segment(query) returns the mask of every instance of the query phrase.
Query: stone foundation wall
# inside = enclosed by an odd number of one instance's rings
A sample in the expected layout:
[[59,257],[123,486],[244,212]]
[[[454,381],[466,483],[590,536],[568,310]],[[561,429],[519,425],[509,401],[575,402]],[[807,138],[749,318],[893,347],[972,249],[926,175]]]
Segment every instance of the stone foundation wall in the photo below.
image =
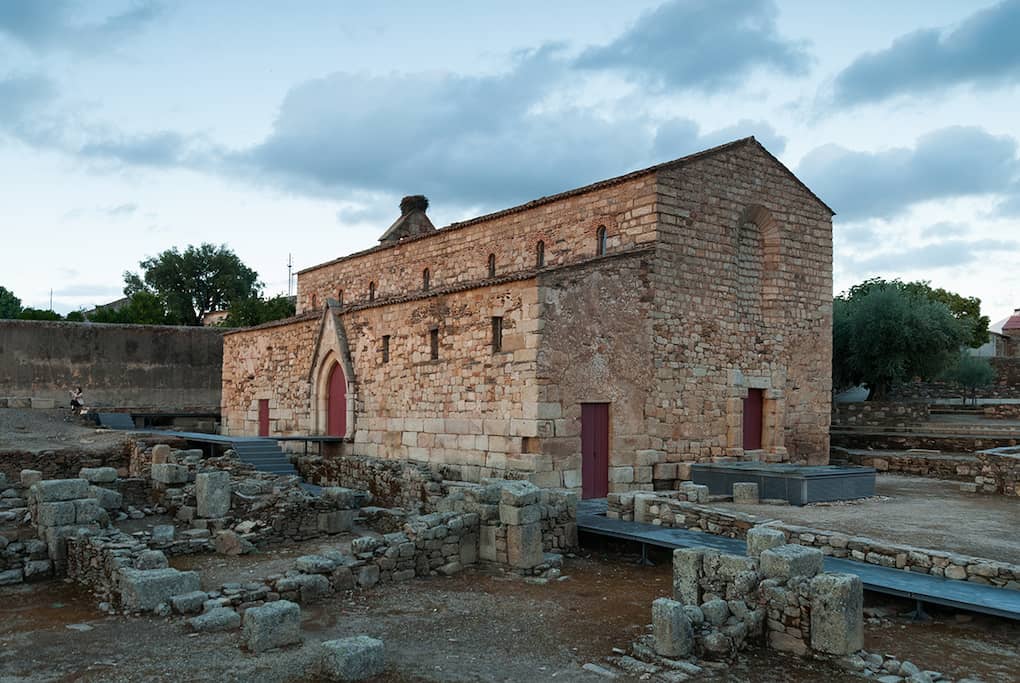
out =
[[930,419],[930,409],[928,404],[924,402],[887,402],[866,401],[851,403],[833,403],[832,426],[881,426],[915,424],[926,422]]
[[1006,419],[1013,420],[1020,419],[1020,403],[1012,403],[1010,404],[1004,404],[986,405],[982,407],[982,413],[984,417],[996,419]]
[[87,467],[115,467],[126,477],[132,447],[129,443],[123,446],[97,452],[70,448],[35,452],[14,450],[0,451],[0,473],[6,475],[9,480],[18,480],[21,470],[33,470],[41,472],[44,479],[56,479],[76,476],[81,469]]
[[1020,438],[1011,436],[988,436],[979,434],[967,435],[952,435],[933,433],[929,434],[917,433],[886,433],[878,431],[841,431],[835,428],[831,434],[831,446],[852,449],[867,449],[901,451],[916,449],[941,451],[951,453],[969,453],[984,449],[1019,445]]
[[445,495],[442,486],[443,477],[440,468],[412,461],[383,459],[360,456],[343,455],[332,457],[309,456],[297,458],[296,467],[306,481],[322,486],[338,486],[371,492],[374,504],[385,507],[398,507],[409,511],[422,510],[426,512],[435,511],[437,502]]
[[[1020,357],[993,357],[988,359],[991,365],[996,371],[996,381],[990,386],[981,388],[977,393],[978,398],[997,398],[1020,399]],[[943,382],[911,382],[896,386],[890,393],[892,397],[899,399],[959,399],[965,397],[970,398],[970,390],[951,383]]]
[[749,529],[763,524],[784,534],[787,543],[817,548],[824,554],[892,568],[1020,590],[1020,565],[884,541],[827,530],[817,529],[762,519],[756,516],[649,494],[633,494],[634,521],[704,532],[735,538],[745,538]]
[[849,464],[874,467],[876,471],[915,475],[938,479],[958,481],[973,481],[980,470],[977,457],[964,455],[958,456],[911,453],[873,453],[858,451],[847,452],[836,449],[834,456],[846,460]]
[[979,464],[979,471],[974,481],[980,491],[987,493],[996,493],[1008,496],[1020,496],[1020,448],[1002,448],[985,451],[980,451],[975,454]]

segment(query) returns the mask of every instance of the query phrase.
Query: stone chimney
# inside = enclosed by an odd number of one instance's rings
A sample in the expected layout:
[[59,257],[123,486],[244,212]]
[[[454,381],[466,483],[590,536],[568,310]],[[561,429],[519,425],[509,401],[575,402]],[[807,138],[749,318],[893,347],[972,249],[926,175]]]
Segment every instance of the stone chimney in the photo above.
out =
[[395,243],[401,240],[435,231],[436,229],[426,214],[429,203],[427,198],[423,195],[413,195],[403,197],[400,203],[401,215],[387,230],[379,239],[382,244]]

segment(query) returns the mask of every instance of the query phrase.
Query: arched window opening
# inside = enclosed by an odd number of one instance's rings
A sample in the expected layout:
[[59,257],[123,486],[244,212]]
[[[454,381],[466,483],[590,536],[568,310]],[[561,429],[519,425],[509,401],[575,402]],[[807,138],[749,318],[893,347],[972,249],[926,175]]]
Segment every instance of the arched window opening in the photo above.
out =
[[375,300],[376,290],[376,286],[375,282],[370,282],[369,287],[369,300],[370,302]]
[[493,279],[496,275],[496,259],[495,255],[490,253],[488,257],[488,277]]
[[342,307],[343,305],[343,299],[344,293],[342,289],[339,289],[337,293],[337,297],[338,305]]
[[545,248],[544,241],[539,241],[536,246],[536,267],[541,268],[545,266]]
[[599,226],[596,234],[597,240],[597,255],[601,256],[606,254],[607,246],[607,232],[605,226]]
[[317,305],[317,296],[314,292],[311,295],[311,308],[315,310],[318,306]]
[[430,272],[428,268],[424,268],[422,275],[422,287],[423,291],[429,291],[430,287]]

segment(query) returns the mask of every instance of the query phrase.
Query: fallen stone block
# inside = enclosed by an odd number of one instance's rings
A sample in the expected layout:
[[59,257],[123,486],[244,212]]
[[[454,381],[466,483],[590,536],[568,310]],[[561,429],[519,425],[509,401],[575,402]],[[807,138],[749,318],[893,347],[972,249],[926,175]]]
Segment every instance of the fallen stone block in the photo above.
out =
[[298,592],[301,603],[306,604],[317,602],[327,597],[331,591],[329,580],[326,576],[319,574],[301,574],[283,578],[276,582],[276,590],[281,593]]
[[540,488],[530,482],[518,480],[510,480],[501,483],[500,502],[505,505],[520,507],[533,504],[538,502],[541,490]]
[[863,591],[861,577],[851,574],[831,574],[816,575],[811,582],[811,649],[835,655],[845,655],[863,649]]
[[135,560],[135,569],[144,570],[168,568],[169,567],[167,558],[164,553],[158,550],[145,550],[140,553]]
[[174,541],[176,530],[174,526],[170,524],[164,525],[157,525],[153,527],[151,534],[151,542],[155,544],[168,544]]
[[665,598],[661,598],[654,601],[652,605],[652,618],[655,654],[665,657],[686,657],[692,653],[694,645],[694,635],[692,626],[683,605],[679,602]]
[[757,505],[759,501],[759,491],[757,483],[749,482],[737,482],[732,485],[732,495],[734,504]]
[[328,574],[332,572],[337,565],[332,559],[317,555],[307,555],[299,557],[295,560],[295,568],[302,573],[311,574]]
[[96,499],[101,507],[105,510],[119,510],[123,505],[123,495],[116,491],[93,485],[90,488],[90,498]]
[[208,594],[200,590],[173,596],[170,601],[173,610],[181,614],[194,614],[202,611],[204,603],[208,598]]
[[117,470],[112,467],[100,467],[96,468],[82,468],[79,473],[80,478],[85,479],[91,483],[114,483],[117,479]]
[[196,632],[212,632],[232,630],[241,626],[241,618],[239,614],[232,609],[225,607],[218,607],[198,616],[191,618],[188,622],[190,629]]
[[249,651],[257,653],[271,649],[297,643],[302,640],[300,629],[300,607],[295,603],[284,600],[278,600],[261,606],[248,609],[243,616],[242,640]]
[[788,544],[763,551],[760,556],[761,571],[768,578],[790,578],[798,576],[813,577],[822,571],[823,563],[823,556],[820,550],[792,544]]
[[229,513],[231,500],[230,473],[224,470],[216,470],[196,474],[196,485],[197,513],[200,518],[219,518],[224,517]]
[[781,546],[787,543],[785,534],[781,531],[772,527],[762,526],[756,526],[748,530],[746,535],[747,549],[747,554],[749,557],[756,558],[765,550]]
[[28,488],[34,484],[42,480],[42,475],[41,471],[29,469],[23,469],[20,473],[20,481],[22,486]]
[[246,539],[242,538],[236,533],[230,530],[222,530],[217,532],[213,538],[213,544],[216,552],[227,555],[233,556],[246,554],[253,551],[254,547],[252,543]]
[[182,572],[171,568],[144,570],[126,568],[121,569],[119,585],[121,592],[121,598],[124,608],[128,610],[146,611],[153,610],[162,603],[168,603],[175,596],[198,591],[200,587],[199,575],[193,571]]
[[75,511],[75,524],[82,525],[86,525],[95,523],[104,524],[108,523],[109,517],[106,511],[95,498],[84,498],[74,501]]
[[89,484],[85,479],[56,479],[52,480],[44,480],[33,483],[30,489],[37,503],[65,501],[88,498],[90,493]]
[[186,466],[169,463],[158,463],[152,465],[151,472],[151,476],[154,481],[164,484],[183,484],[188,482],[188,469]]
[[384,670],[384,643],[380,640],[362,635],[343,639],[323,642],[321,646],[323,651],[321,663],[321,672],[329,681],[358,681],[380,675]]
[[543,563],[543,551],[541,529],[538,523],[529,524],[507,527],[507,546],[508,562],[512,567],[528,569]]

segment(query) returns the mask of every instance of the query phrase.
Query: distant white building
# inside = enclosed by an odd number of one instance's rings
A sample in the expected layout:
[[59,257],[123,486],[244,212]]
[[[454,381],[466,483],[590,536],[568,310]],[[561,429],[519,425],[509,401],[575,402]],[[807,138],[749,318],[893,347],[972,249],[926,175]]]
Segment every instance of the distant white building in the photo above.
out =
[[969,350],[972,355],[983,357],[1020,357],[1020,308],[1017,308],[1011,316],[989,325],[989,341],[980,347]]

